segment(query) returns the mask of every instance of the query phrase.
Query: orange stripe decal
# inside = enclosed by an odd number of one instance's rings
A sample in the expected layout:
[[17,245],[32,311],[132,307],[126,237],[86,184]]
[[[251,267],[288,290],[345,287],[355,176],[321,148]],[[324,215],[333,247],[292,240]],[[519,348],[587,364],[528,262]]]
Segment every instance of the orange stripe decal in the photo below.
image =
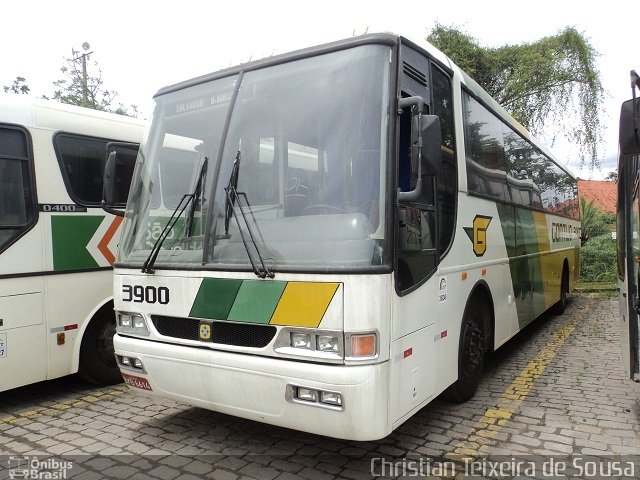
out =
[[118,229],[124,217],[115,216],[111,224],[100,241],[97,246],[98,249],[109,263],[109,264],[113,265],[115,261],[115,258],[108,246]]

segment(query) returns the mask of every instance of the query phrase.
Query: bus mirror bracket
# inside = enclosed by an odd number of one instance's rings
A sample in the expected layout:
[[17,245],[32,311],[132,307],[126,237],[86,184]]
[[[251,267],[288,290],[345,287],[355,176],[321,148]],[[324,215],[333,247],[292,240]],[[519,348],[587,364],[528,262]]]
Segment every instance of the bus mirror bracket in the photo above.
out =
[[412,202],[420,199],[422,192],[422,179],[423,175],[435,176],[440,169],[441,143],[441,130],[439,117],[432,115],[424,115],[424,98],[417,96],[402,98],[398,100],[398,114],[402,114],[405,109],[409,108],[413,111],[411,126],[411,172],[417,177],[414,189],[410,191],[398,191],[398,202]]

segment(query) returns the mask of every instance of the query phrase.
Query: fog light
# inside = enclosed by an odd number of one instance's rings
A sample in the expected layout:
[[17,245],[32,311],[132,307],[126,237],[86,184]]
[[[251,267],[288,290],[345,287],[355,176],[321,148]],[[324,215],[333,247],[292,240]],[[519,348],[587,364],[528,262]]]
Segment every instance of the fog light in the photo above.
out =
[[295,348],[300,348],[311,349],[311,336],[305,333],[291,332],[291,346]]
[[342,397],[340,393],[334,392],[321,391],[320,398],[320,402],[326,404],[334,406],[342,406]]
[[317,338],[317,350],[327,352],[333,352],[337,353],[339,348],[338,338],[334,336],[320,335]]
[[309,402],[317,402],[318,397],[318,393],[316,390],[302,387],[298,387],[296,393],[296,397],[297,399]]

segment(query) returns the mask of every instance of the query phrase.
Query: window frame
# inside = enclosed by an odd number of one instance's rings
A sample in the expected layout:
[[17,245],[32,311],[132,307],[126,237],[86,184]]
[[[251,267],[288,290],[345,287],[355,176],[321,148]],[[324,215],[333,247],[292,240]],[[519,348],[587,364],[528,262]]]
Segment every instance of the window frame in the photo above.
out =
[[7,250],[21,238],[34,228],[39,219],[39,209],[35,171],[35,166],[33,144],[31,134],[29,130],[21,125],[6,123],[0,123],[0,130],[15,130],[21,132],[24,136],[27,156],[19,161],[26,161],[27,165],[28,185],[30,189],[31,204],[30,209],[26,214],[31,214],[30,221],[27,222],[24,227],[16,231],[16,233],[8,238],[4,243],[0,243],[0,255]]
[[[492,108],[485,102],[462,84],[462,129],[464,137],[463,142],[465,148],[464,161],[464,166],[467,177],[467,191],[468,195],[483,199],[487,199],[494,202],[534,211],[538,211],[548,215],[554,215],[571,220],[580,221],[579,202],[579,198],[577,188],[577,179],[533,141],[523,136],[518,130],[514,128],[506,121]],[[467,156],[468,124],[465,113],[464,108],[466,101],[464,96],[467,96],[476,102],[498,121],[507,128],[509,132],[519,136],[521,140],[533,148],[539,156],[543,157],[548,164],[558,169],[563,173],[565,177],[572,179],[575,193],[574,200],[576,204],[574,217],[568,214],[553,211],[542,206],[538,207],[532,204],[526,205],[516,202],[512,198],[506,199],[497,198],[491,195],[471,190],[469,186],[469,170],[467,162]],[[534,181],[533,175],[528,175],[527,180]],[[506,158],[506,147],[505,150],[505,160]],[[503,172],[508,175],[510,172]]]
[[[396,201],[393,207],[395,214],[392,224],[396,229],[394,236],[394,270],[397,274],[393,285],[397,296],[402,297],[412,293],[426,283],[434,274],[443,260],[451,250],[455,240],[458,205],[458,176],[459,164],[457,142],[458,135],[455,118],[457,104],[455,92],[454,72],[439,62],[428,53],[408,42],[402,44],[407,49],[411,49],[424,58],[427,70],[428,100],[429,110],[433,109],[434,103],[433,73],[436,69],[448,84],[448,91],[452,114],[446,120],[451,123],[452,161],[455,171],[453,193],[453,228],[448,242],[446,246],[440,244],[443,225],[442,218],[441,191],[442,183],[437,180],[442,173],[438,175],[432,183],[431,204],[427,204],[421,201],[402,204]],[[416,208],[423,211],[430,211],[434,221],[432,227],[435,227],[435,234],[432,238],[433,248],[410,251],[400,250],[400,210],[403,209]],[[408,286],[401,288],[400,281],[400,270],[404,260],[409,258],[426,258],[433,259],[433,264],[425,274]],[[402,121],[402,114],[396,116],[394,125],[395,135],[395,162],[396,186],[400,184],[400,152],[403,140],[403,127],[408,128]],[[400,52],[397,70],[397,98],[407,95],[417,95],[421,93],[407,86],[403,87],[403,60]]]
[[[70,179],[66,170],[59,144],[59,139],[65,137],[75,139],[84,139],[93,141],[104,142],[104,164],[102,170],[102,175],[104,178],[104,166],[106,166],[107,152],[107,145],[110,143],[128,143],[123,140],[93,136],[64,131],[59,131],[53,135],[52,140],[55,153],[59,168],[67,193],[72,201],[78,205],[90,208],[101,208],[101,201],[99,198],[95,203],[80,199],[74,190]],[[100,196],[102,196],[102,187],[100,187]]]

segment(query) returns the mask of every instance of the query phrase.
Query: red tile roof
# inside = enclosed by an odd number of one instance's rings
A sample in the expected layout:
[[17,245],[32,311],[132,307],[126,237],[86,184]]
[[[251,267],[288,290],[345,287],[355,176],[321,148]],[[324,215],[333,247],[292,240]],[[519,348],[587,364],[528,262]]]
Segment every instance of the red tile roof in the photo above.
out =
[[580,197],[584,197],[587,202],[594,200],[594,205],[604,212],[615,213],[616,211],[617,195],[617,183],[613,181],[585,180],[578,179],[578,192]]

